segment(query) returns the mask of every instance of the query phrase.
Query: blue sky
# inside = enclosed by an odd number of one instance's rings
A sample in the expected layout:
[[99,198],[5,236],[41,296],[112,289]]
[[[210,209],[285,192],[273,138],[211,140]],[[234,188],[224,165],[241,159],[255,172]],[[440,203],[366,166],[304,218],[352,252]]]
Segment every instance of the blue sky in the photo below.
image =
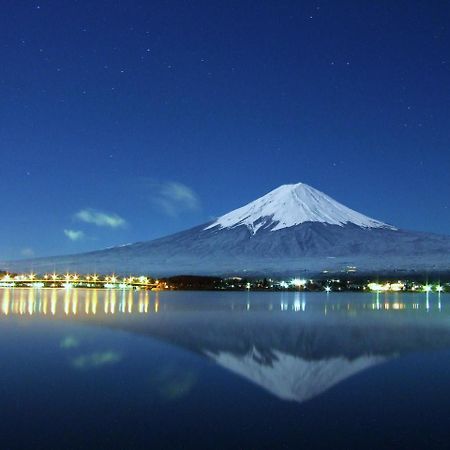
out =
[[450,154],[450,7],[447,2],[275,1],[46,1],[36,2],[4,0],[0,17],[2,63],[0,67],[0,184],[3,216],[0,225],[0,259],[79,252],[158,237],[202,223],[256,198],[282,184],[303,181],[361,212],[403,228],[450,234]]

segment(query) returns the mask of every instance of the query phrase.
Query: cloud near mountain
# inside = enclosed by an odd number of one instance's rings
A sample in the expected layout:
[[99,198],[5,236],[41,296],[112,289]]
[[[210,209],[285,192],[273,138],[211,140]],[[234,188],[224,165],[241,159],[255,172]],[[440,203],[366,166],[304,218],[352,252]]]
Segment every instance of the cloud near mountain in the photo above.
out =
[[78,211],[75,215],[75,219],[82,222],[94,225],[101,227],[120,228],[124,227],[127,223],[125,219],[114,213],[108,213],[97,210],[92,208],[89,208]]

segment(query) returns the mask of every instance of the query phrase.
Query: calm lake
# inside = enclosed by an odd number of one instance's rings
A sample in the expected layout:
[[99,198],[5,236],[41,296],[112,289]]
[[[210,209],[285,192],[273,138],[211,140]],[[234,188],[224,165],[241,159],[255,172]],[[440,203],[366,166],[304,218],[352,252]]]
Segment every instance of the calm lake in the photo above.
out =
[[0,432],[2,449],[89,449],[230,448],[242,449],[315,448],[345,449],[352,448],[450,448],[450,296],[434,294],[399,294],[212,292],[147,292],[141,291],[20,289],[0,289]]

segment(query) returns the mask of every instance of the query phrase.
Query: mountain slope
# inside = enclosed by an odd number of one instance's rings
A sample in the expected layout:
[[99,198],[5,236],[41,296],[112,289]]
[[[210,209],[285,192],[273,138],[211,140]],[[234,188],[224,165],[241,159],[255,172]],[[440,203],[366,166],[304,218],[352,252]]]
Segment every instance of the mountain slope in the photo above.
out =
[[444,270],[450,267],[450,237],[399,230],[394,227],[351,210],[311,187],[301,184],[282,186],[248,205],[231,212],[210,223],[162,238],[83,254],[5,263],[3,267],[10,270],[61,271],[136,273],[148,273],[157,276],[181,274],[214,274],[225,275],[260,274],[269,275],[294,274],[300,272],[341,271],[351,264],[364,272],[402,270]]

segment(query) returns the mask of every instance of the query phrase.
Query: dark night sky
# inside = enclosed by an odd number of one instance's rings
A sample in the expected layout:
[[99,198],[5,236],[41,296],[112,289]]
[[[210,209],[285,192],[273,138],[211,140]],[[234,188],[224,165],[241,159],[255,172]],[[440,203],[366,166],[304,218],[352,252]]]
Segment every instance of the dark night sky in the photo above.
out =
[[450,234],[450,3],[445,1],[203,1],[31,1],[3,0],[0,6],[0,132],[2,213],[0,259],[76,252],[153,238],[196,225],[261,196],[278,185],[302,180],[356,210],[399,227]]

